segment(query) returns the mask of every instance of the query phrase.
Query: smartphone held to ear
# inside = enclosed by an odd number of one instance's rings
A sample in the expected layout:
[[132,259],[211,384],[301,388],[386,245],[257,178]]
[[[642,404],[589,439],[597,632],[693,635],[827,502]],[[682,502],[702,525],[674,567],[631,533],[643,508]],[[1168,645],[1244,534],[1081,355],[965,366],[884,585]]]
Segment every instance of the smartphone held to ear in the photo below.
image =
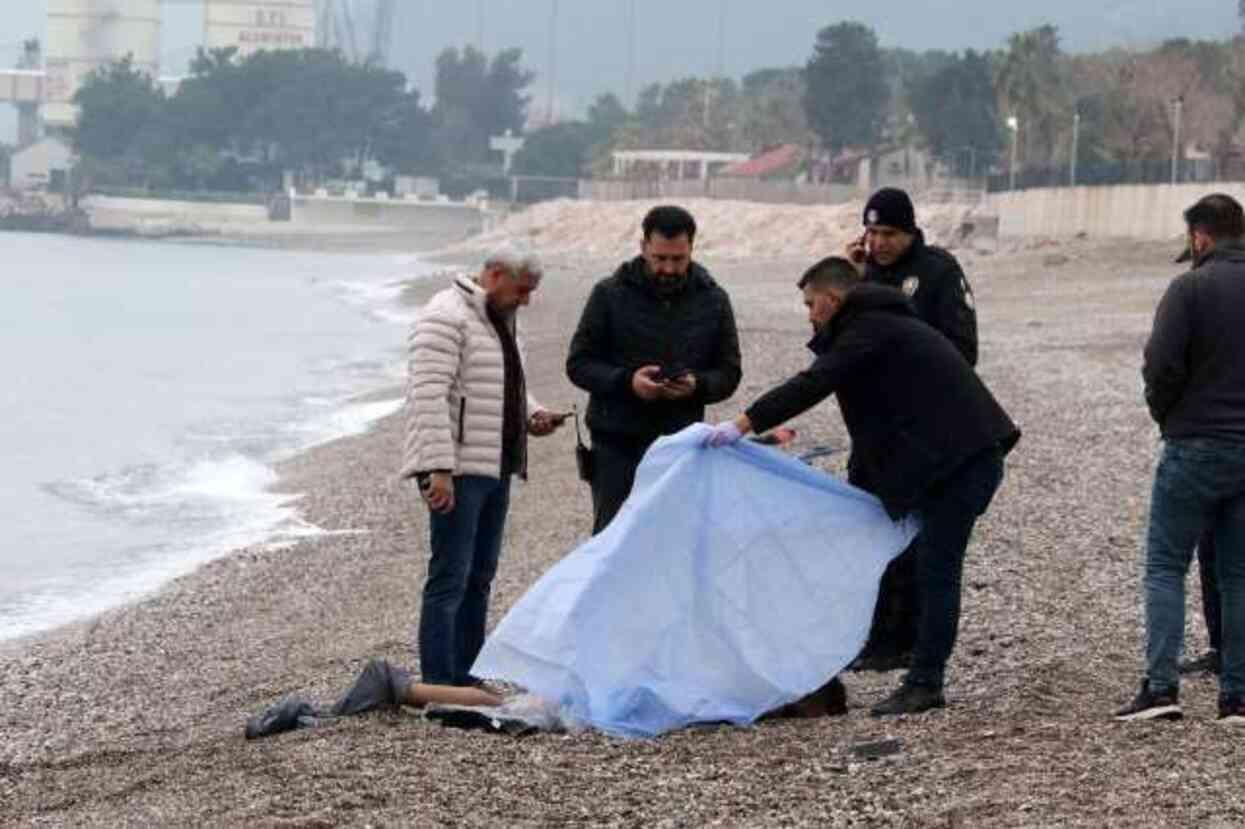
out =
[[855,242],[849,247],[849,254],[851,261],[858,265],[863,263],[867,260],[868,253],[866,245],[867,233],[865,233]]

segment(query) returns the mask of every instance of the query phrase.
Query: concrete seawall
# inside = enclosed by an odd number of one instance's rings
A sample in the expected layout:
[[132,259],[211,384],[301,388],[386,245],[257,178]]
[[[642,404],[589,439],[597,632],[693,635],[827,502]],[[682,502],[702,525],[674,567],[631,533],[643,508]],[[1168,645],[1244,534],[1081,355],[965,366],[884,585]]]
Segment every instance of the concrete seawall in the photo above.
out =
[[292,201],[292,223],[301,226],[381,226],[410,232],[412,245],[417,249],[432,249],[457,242],[480,232],[484,228],[485,212],[477,205],[463,203],[334,198],[297,196]]
[[94,229],[151,235],[210,235],[315,239],[329,235],[342,238],[358,235],[361,239],[381,234],[401,236],[403,247],[415,250],[436,250],[481,232],[492,215],[479,205],[468,203],[296,196],[292,199],[290,221],[270,221],[267,206],[259,204],[206,202],[165,199],[115,197],[94,195],[81,201]]
[[1068,237],[1083,233],[1092,238],[1166,239],[1182,235],[1185,231],[1182,212],[1200,197],[1213,192],[1224,192],[1245,203],[1245,182],[1220,182],[1212,183],[1165,185],[1129,185],[1094,187],[1046,188],[990,194],[987,198],[988,209],[999,216],[999,235],[1015,237]]
[[97,218],[113,220],[129,217],[140,220],[166,220],[180,223],[198,225],[234,222],[244,222],[269,221],[266,206],[253,204],[182,201],[167,199],[128,198],[92,195],[82,200],[81,206],[92,215],[93,220]]

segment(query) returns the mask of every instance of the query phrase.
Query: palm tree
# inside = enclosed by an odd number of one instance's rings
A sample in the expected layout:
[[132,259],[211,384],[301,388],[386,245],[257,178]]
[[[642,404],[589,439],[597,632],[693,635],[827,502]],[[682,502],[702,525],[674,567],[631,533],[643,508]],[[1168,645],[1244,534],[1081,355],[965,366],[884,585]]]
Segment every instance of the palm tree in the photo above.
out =
[[[1032,163],[1050,163],[1050,150],[1058,145],[1064,121],[1070,121],[1069,109],[1057,28],[1050,24],[1013,34],[1008,38],[1008,49],[997,60],[994,85],[1000,115],[1017,117],[1021,127],[1025,161]],[[1046,149],[1045,155],[1039,157],[1033,150],[1035,146]]]

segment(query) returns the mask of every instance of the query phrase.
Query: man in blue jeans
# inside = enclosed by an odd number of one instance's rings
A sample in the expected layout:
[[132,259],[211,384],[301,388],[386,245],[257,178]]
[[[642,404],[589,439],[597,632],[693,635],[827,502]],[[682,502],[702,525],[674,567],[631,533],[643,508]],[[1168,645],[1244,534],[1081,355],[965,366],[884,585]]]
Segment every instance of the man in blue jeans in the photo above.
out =
[[891,287],[865,283],[847,258],[830,257],[812,266],[798,282],[815,336],[807,346],[817,356],[809,368],[758,398],[739,418],[716,425],[706,441],[711,447],[729,445],[751,431],[762,432],[804,412],[834,393],[853,444],[849,481],[877,496],[893,519],[915,512],[923,526],[912,547],[920,615],[911,666],[901,686],[870,711],[875,716],[912,714],[944,706],[945,670],[958,634],[964,556],[976,521],[986,510],[1003,477],[1003,460],[1021,434],[952,341],[918,318],[904,294]]
[[528,435],[550,435],[566,418],[543,409],[527,392],[516,315],[539,285],[542,271],[535,257],[505,248],[488,258],[477,277],[461,276],[428,301],[408,339],[409,370],[403,478],[415,478],[430,512],[430,557],[419,626],[419,652],[423,682],[448,685],[475,684],[469,672],[483,644],[491,584],[497,568],[508,505],[511,475],[526,477]]
[[1145,563],[1146,675],[1135,698],[1115,714],[1118,720],[1178,719],[1184,715],[1179,703],[1179,667],[1185,623],[1185,579],[1198,538],[1208,526],[1213,534],[1221,604],[1221,658],[1219,720],[1245,724],[1245,213],[1235,198],[1215,193],[1200,200],[1184,213],[1194,268],[1171,283],[1159,304],[1145,354],[1143,373],[1147,405],[1163,436],[1163,445],[1153,484]]

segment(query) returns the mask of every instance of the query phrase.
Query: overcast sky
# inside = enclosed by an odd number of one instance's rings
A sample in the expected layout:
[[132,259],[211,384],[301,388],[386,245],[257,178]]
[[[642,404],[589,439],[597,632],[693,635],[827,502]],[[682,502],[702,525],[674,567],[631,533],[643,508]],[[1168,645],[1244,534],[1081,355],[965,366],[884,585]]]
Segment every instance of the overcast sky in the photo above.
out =
[[[636,16],[632,94],[648,83],[683,76],[713,74],[720,59],[726,75],[738,76],[763,66],[802,64],[808,58],[817,29],[845,19],[858,20],[874,28],[883,45],[918,49],[1000,48],[1009,33],[1048,22],[1059,26],[1066,50],[1083,51],[1115,46],[1145,47],[1171,37],[1222,39],[1239,30],[1235,0],[1053,0],[1020,6],[1015,0],[914,0],[907,2],[837,2],[830,0],[604,0],[561,0],[557,5],[555,95],[559,112],[577,114],[601,91],[624,94],[627,84],[628,44],[625,8],[634,3]],[[483,43],[486,52],[514,45],[525,50],[524,64],[539,75],[530,92],[542,108],[549,94],[550,36],[554,0],[399,0],[391,64],[404,71],[427,99],[432,95],[432,59],[445,46]],[[165,74],[181,73],[202,36],[203,6],[194,0],[166,1],[162,49]],[[0,0],[0,64],[13,65],[21,38],[43,35],[46,0]],[[0,104],[0,140],[13,141],[15,130],[10,107]],[[719,20],[724,23],[719,51]]]

